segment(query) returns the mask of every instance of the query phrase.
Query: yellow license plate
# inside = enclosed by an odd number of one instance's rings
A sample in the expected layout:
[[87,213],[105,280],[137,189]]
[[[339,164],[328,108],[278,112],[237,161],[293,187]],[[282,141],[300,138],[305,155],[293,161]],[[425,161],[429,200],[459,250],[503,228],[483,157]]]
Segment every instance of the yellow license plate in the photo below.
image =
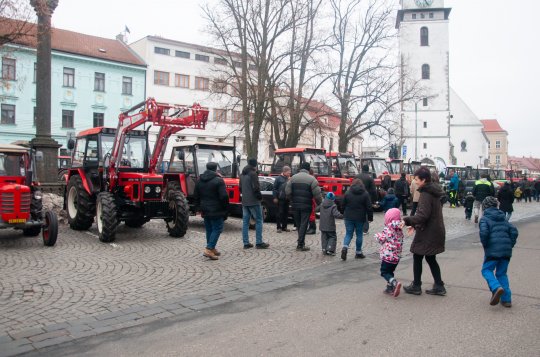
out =
[[22,223],[26,223],[26,219],[9,219],[8,222],[10,224]]

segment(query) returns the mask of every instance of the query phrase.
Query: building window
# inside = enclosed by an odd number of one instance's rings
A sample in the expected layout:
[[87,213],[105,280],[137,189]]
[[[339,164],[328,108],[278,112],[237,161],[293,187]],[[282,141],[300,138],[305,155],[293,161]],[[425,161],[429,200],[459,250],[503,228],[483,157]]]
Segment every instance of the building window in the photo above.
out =
[[502,141],[498,140],[496,142],[496,149],[500,149],[501,147],[501,142]]
[[103,73],[95,72],[95,78],[94,91],[98,91],[103,92],[105,91],[105,74]]
[[222,80],[214,80],[213,84],[213,88],[215,93],[227,93],[227,88],[228,86],[226,81]]
[[122,94],[128,95],[132,95],[132,77],[123,77],[122,80]]
[[69,87],[73,88],[74,86],[74,80],[75,70],[74,68],[70,68],[64,67],[63,70],[63,86],[65,87]]
[[417,14],[412,14],[412,19],[416,19],[417,18]]
[[428,98],[423,98],[423,106],[428,106]]
[[183,58],[190,59],[190,54],[189,52],[181,51],[175,51],[175,56],[178,57]]
[[62,128],[74,128],[74,111],[72,110],[62,110]]
[[37,75],[37,64],[38,63],[34,62],[34,70],[33,79],[33,83],[36,83]]
[[467,152],[467,142],[464,140],[463,140],[460,145],[461,145],[461,151],[463,152]]
[[243,116],[242,111],[233,111],[232,114],[232,120],[233,124],[242,124],[243,122]]
[[16,80],[16,61],[15,59],[3,57],[2,60],[2,78],[5,80]]
[[15,105],[5,104],[1,104],[1,119],[0,124],[15,124]]
[[421,39],[421,46],[429,46],[429,31],[427,27],[423,27],[420,29]]
[[423,123],[423,127],[426,128],[427,128],[427,123],[425,120]]
[[175,74],[175,85],[176,87],[185,88],[189,88],[189,75],[177,74]]
[[208,78],[200,77],[195,77],[195,89],[202,90],[209,90],[209,80]]
[[501,163],[501,159],[500,155],[496,155],[495,158],[495,163],[498,165],[502,164]]
[[209,62],[209,56],[197,54],[195,56],[195,60],[207,62]]
[[423,143],[423,148],[426,149],[427,149],[427,143]]
[[430,79],[430,66],[427,64],[423,64],[422,67],[422,79]]
[[214,63],[216,64],[223,65],[227,65],[227,60],[223,58],[221,58],[215,57],[214,59]]
[[158,47],[154,47],[154,51],[156,54],[169,55],[170,55],[170,50],[165,48]]
[[104,126],[104,113],[98,113],[94,112],[93,115],[93,127],[100,127]]
[[429,13],[429,18],[432,19],[434,18],[434,13]]
[[154,84],[159,85],[169,86],[169,73],[167,72],[158,71],[154,71]]
[[225,123],[227,120],[227,111],[223,109],[214,109],[214,120],[217,122],[221,122]]
[[420,14],[421,19],[424,19],[425,18],[425,14],[423,13]]

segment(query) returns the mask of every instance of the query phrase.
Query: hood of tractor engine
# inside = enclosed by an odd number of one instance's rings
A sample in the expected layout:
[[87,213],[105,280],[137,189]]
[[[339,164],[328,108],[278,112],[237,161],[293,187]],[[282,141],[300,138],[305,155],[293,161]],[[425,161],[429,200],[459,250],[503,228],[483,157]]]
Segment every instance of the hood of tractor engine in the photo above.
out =
[[16,183],[11,183],[1,182],[0,187],[0,216],[2,221],[11,224],[16,224],[25,223],[30,217],[30,208],[32,195],[30,187]]

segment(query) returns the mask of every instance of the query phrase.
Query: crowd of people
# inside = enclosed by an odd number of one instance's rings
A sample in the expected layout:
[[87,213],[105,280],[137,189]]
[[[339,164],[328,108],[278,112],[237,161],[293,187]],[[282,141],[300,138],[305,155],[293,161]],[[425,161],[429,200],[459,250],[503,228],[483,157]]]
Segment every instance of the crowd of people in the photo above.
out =
[[[434,283],[432,288],[424,290],[427,294],[443,296],[447,293],[436,256],[445,251],[446,233],[443,216],[443,206],[448,196],[442,189],[437,175],[433,175],[428,168],[422,167],[415,172],[411,184],[407,182],[405,173],[392,187],[388,186],[386,195],[380,204],[384,212],[384,227],[373,236],[380,245],[379,253],[381,261],[380,273],[387,283],[384,293],[397,297],[400,293],[402,285],[395,277],[394,273],[400,260],[405,237],[403,230],[410,236],[414,234],[410,249],[413,254],[413,281],[403,289],[407,294],[422,295],[423,259],[428,263]],[[353,237],[355,237],[355,258],[363,260],[363,235],[368,232],[370,223],[373,219],[373,205],[378,198],[374,181],[367,166],[362,167],[362,173],[355,178],[342,199],[342,214],[336,205],[334,193],[330,192],[323,196],[317,180],[310,171],[310,163],[303,162],[298,173],[291,176],[291,167],[284,166],[281,174],[275,181],[273,196],[278,209],[276,221],[278,233],[288,232],[289,203],[293,211],[297,239],[296,250],[302,252],[309,251],[305,238],[316,208],[320,213],[321,250],[323,254],[332,256],[336,254],[337,238],[336,219],[344,219],[345,231],[340,258],[346,261]],[[507,274],[508,264],[519,232],[509,221],[513,209],[512,204],[518,193],[528,191],[538,201],[539,183],[527,184],[513,188],[510,183],[505,183],[495,196],[494,185],[486,176],[476,181],[472,192],[468,192],[463,201],[465,208],[466,219],[471,219],[474,210],[475,222],[479,222],[480,237],[485,253],[481,272],[488,284],[491,293],[490,304],[511,307],[511,294]],[[202,214],[206,231],[206,246],[202,255],[212,260],[218,260],[221,253],[215,248],[227,217],[229,200],[224,181],[217,172],[217,163],[209,162],[195,187],[195,206]],[[257,172],[257,161],[251,158],[240,176],[240,189],[242,197],[242,231],[243,249],[266,249],[270,246],[262,237],[262,199]],[[459,178],[456,173],[452,178],[450,189],[450,208],[459,206],[458,198]],[[249,227],[251,219],[255,219],[255,246],[249,241]],[[412,213],[407,216],[407,203],[412,198]]]

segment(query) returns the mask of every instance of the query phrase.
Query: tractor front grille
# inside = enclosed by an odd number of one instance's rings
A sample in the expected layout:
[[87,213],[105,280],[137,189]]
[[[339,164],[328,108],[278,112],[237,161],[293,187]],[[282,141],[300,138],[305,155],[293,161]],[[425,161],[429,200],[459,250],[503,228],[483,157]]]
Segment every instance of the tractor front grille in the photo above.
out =
[[20,206],[17,212],[14,210],[16,209],[15,205],[16,197],[14,192],[3,192],[0,197],[0,214],[13,214],[18,212],[23,213],[29,213],[31,204],[31,193],[27,192],[23,193],[16,192],[17,195],[20,195]]

